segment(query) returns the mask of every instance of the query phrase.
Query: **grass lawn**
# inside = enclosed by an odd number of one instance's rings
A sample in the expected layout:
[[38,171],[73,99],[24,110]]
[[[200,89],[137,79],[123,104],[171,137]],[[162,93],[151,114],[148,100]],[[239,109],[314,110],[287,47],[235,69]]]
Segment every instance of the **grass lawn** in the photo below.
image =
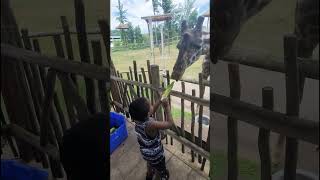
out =
[[[212,175],[214,179],[219,179],[225,177],[227,173],[227,167],[228,163],[227,160],[227,156],[224,152],[216,151],[211,156],[211,169]],[[239,176],[241,179],[252,180],[259,180],[260,178],[260,173],[259,164],[256,162],[251,161],[243,159],[239,159],[239,163],[238,166],[239,170],[238,172]]]

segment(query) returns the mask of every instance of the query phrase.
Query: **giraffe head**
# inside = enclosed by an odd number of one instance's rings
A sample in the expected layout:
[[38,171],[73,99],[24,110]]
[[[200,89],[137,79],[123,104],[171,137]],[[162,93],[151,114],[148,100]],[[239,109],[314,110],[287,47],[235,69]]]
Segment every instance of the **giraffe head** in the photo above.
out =
[[177,80],[181,79],[182,76],[187,68],[191,65],[196,61],[197,61],[202,53],[202,26],[204,21],[204,17],[200,16],[197,21],[196,25],[193,29],[189,29],[186,21],[184,20],[181,25],[181,36],[180,40],[177,45],[177,47],[179,50],[178,56],[172,72],[171,78]]

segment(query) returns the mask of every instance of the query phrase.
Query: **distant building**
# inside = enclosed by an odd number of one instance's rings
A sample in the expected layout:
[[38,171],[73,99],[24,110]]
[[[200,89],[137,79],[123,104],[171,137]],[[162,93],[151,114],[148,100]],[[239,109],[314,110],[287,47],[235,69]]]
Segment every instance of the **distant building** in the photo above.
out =
[[113,45],[113,41],[120,41],[121,39],[121,37],[119,36],[111,35],[110,38],[110,47],[111,47],[115,46]]

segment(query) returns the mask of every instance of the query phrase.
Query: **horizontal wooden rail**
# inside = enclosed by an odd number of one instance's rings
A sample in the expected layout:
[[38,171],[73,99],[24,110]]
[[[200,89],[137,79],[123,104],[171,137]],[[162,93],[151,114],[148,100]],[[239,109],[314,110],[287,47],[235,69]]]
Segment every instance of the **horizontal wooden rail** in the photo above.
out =
[[56,160],[59,160],[60,157],[58,148],[51,144],[47,144],[46,146],[41,146],[40,143],[40,137],[34,134],[15,124],[10,124],[3,127],[2,128],[2,132],[7,135],[12,136],[19,140],[24,142],[32,146],[38,150],[49,155],[51,157]]
[[[209,107],[211,101],[203,99],[202,98],[194,97],[190,95],[186,94],[176,91],[172,90],[171,93],[172,96],[174,96],[185,99],[186,100],[191,101],[200,105],[204,106]],[[149,84],[147,84],[139,82],[122,79],[118,77],[114,76],[111,76],[111,79],[117,81],[132,85],[138,86],[151,89],[155,91],[161,92],[165,89],[159,87],[157,89],[153,87]]]
[[[221,61],[233,62],[249,66],[263,69],[273,71],[284,73],[285,71],[285,67],[283,61],[283,57],[277,57],[262,51],[254,50],[246,48],[242,48],[236,47],[238,48],[232,48],[230,52],[223,58],[222,57]],[[319,80],[319,60],[306,59],[302,58],[298,58],[300,73],[301,73],[306,77]]]
[[[109,72],[106,67],[102,67],[97,65],[79,62],[80,61],[67,61],[66,59],[58,57],[51,57],[47,56],[31,51],[19,48],[5,44],[1,43],[1,58],[4,60],[9,60],[14,59],[12,60],[20,61],[32,64],[36,64],[43,67],[49,67],[58,71],[75,74],[82,75],[85,77],[99,80],[103,80],[110,81],[110,76]],[[107,81],[107,88],[111,87]]]
[[208,159],[210,158],[210,153],[202,148],[193,143],[185,138],[177,135],[176,133],[170,130],[165,130],[166,133],[184,145],[193,150],[197,153],[204,157]]
[[268,129],[286,136],[295,138],[309,142],[313,144],[319,144],[319,122],[317,122],[301,118],[291,117],[279,112],[276,112],[251,104],[213,93],[211,93],[210,96],[211,101],[210,106],[210,110],[226,115],[230,116],[248,123],[255,126],[262,128]]
[[[58,35],[62,35],[64,34],[63,31],[57,31],[53,32],[43,32],[29,33],[29,36],[27,37],[31,38],[46,37],[48,37]],[[101,34],[100,30],[91,30],[86,33],[90,35]],[[69,34],[76,34],[78,33],[74,30],[69,32],[71,33]]]

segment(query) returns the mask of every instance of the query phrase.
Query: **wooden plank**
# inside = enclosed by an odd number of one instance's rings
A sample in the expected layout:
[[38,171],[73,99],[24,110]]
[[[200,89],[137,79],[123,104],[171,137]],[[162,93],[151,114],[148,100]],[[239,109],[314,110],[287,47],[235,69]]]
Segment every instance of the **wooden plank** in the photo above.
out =
[[48,72],[48,73],[46,81],[47,83],[45,92],[45,96],[42,107],[43,107],[43,109],[41,115],[41,120],[40,127],[41,125],[40,134],[40,145],[42,146],[46,146],[48,143],[49,135],[48,130],[49,132],[49,110],[53,100],[55,84],[56,80],[56,73],[54,70],[50,69]]
[[[106,81],[101,80],[99,81],[98,82],[98,91],[100,102],[101,113],[102,112],[103,112],[107,113],[109,108],[108,107],[107,98],[107,94]],[[101,44],[99,40],[95,40],[91,41],[92,46],[93,54],[94,63],[99,66],[102,66],[102,57]]]
[[[202,124],[203,110],[203,106],[201,105],[199,105],[199,111],[198,118],[199,120],[198,125],[199,123],[198,132],[198,136],[200,140],[199,142],[198,140],[198,144],[202,149]],[[204,88],[205,88],[202,83],[203,79],[202,73],[199,73],[199,98],[202,99],[203,99],[204,92]],[[202,158],[199,154],[198,156],[198,162],[200,163],[202,162]]]
[[110,46],[110,28],[109,24],[111,24],[105,19],[101,19],[99,20],[98,21],[99,27],[104,44],[105,45],[107,58],[106,59],[106,66],[113,70],[114,66],[111,60],[111,56],[110,51],[111,53]]
[[[152,84],[152,78],[151,69],[150,60],[147,60],[147,67],[149,79],[149,84]],[[151,100],[152,105],[154,102],[154,98],[153,100],[154,96],[153,94],[155,93],[151,90],[150,92]]]
[[209,158],[210,154],[210,153],[196,145],[196,144],[193,143],[188,140],[187,139],[180,136],[176,135],[176,133],[170,130],[165,130],[167,134],[171,136],[175,139],[181,143],[182,143],[186,146],[191,149],[195,152],[196,152],[200,155],[206,158]]
[[[195,84],[199,84],[199,81],[195,79],[185,78],[183,78],[179,81],[183,81],[189,83]],[[210,87],[210,81],[203,79],[203,85],[206,86]]]
[[[61,24],[63,29],[63,33],[65,42],[66,50],[68,59],[70,60],[74,60],[74,56],[72,42],[70,34],[69,26],[67,20],[66,16],[60,16]],[[77,79],[75,75],[73,74],[71,74],[71,78],[72,78],[76,86],[78,87]],[[57,36],[56,34],[55,36]]]
[[[261,165],[260,166],[261,175],[260,176],[261,180],[272,180],[272,176],[271,175],[272,171],[271,166],[271,161],[270,142],[270,131],[266,129],[262,128],[259,129],[258,144]],[[264,87],[262,90],[262,101],[263,105],[262,106],[267,109],[273,110],[274,101],[273,92],[273,88],[271,87]]]
[[89,113],[84,101],[77,91],[75,85],[74,85],[72,80],[68,74],[59,72],[58,75],[59,78],[61,83],[62,89],[66,94],[67,100],[71,102],[75,106],[77,113],[78,117],[76,118],[79,119],[79,120],[87,118],[89,115]]
[[319,122],[314,122],[316,121],[286,115],[282,113],[273,111],[248,103],[243,102],[239,100],[234,100],[228,97],[212,93],[210,95],[211,104],[209,110],[226,115],[231,116],[237,119],[258,127],[264,128],[280,134],[305,141],[314,144],[319,144],[319,136],[318,138],[319,130]]
[[24,48],[28,50],[32,50],[32,45],[29,37],[28,36],[28,30],[24,28],[22,29],[21,30],[21,36],[23,41],[24,47]]
[[[1,88],[1,92],[3,96],[4,102],[11,122],[14,122],[26,128],[29,126],[30,118],[30,113],[28,109],[28,105],[26,104],[27,98],[22,86],[20,78],[21,78],[18,73],[18,63],[10,63],[1,55],[1,86],[7,88]],[[3,43],[12,45],[16,47],[22,48],[23,47],[21,38],[20,37],[19,29],[9,0],[1,0],[1,7],[1,42]],[[17,140],[17,145],[20,152],[20,158],[25,161],[28,162],[32,160],[32,147],[25,143]],[[18,103],[20,108],[16,108]]]
[[[137,66],[136,61],[133,61],[133,69],[134,75],[134,79],[137,83],[139,81],[138,77]],[[141,87],[136,86],[137,92],[136,90],[138,97],[141,97],[140,88]]]
[[[65,132],[67,128],[66,121],[64,114],[61,107],[60,101],[57,95],[57,93],[54,93],[54,105],[57,112],[59,116],[60,124],[63,132]],[[63,58],[65,57],[65,55],[61,39],[60,35],[57,35],[53,36],[53,39],[56,51],[57,56]],[[60,135],[60,132],[58,123],[55,122],[57,121],[53,121],[55,132],[56,130],[56,135],[58,136],[58,140],[62,138],[62,131]],[[65,106],[68,108],[68,105]],[[69,115],[69,119],[71,118]],[[60,136],[61,134],[61,138]],[[67,105],[67,102],[66,103]]]
[[[170,84],[170,74],[168,70],[166,72],[167,86]],[[170,93],[168,97],[168,98],[170,106],[171,108],[171,98]],[[170,137],[170,144],[173,145],[173,139],[174,138]],[[166,137],[166,144],[168,143],[167,140],[168,142],[167,138],[167,134]]]
[[[127,90],[128,86],[127,88],[128,85],[124,83],[123,84],[124,90],[124,94],[122,95],[122,99],[125,99],[126,102],[129,107],[130,101],[130,100],[128,96],[128,88]],[[121,73],[120,75],[121,79],[123,79],[123,75]]]
[[11,61],[13,60],[33,64],[37,64],[43,67],[50,67],[58,71],[76,74],[78,74],[89,78],[101,80],[106,80],[111,77],[107,73],[106,68],[91,64],[78,62],[79,61],[67,61],[63,58],[55,57],[50,57],[43,55],[30,51],[22,49],[9,45],[1,43],[1,54],[3,58],[7,61]]
[[[19,152],[14,143],[14,139],[10,136],[6,136],[5,134],[0,134],[3,135],[5,139],[6,138],[7,141],[12,153],[16,159],[17,158],[19,157]],[[3,110],[6,108],[1,106],[0,113],[1,127],[6,126],[8,121],[8,119],[6,122],[3,112]],[[1,155],[3,154],[2,147],[1,145]],[[2,95],[0,92],[1,96],[1,102],[2,100]],[[1,88],[0,91],[1,93]]]
[[[143,79],[143,83],[147,84],[148,83],[147,80],[145,71],[143,67],[141,67],[141,71]],[[149,89],[147,88],[145,88],[145,93],[147,98],[149,99],[150,98],[149,93]]]
[[[151,70],[152,78],[151,83],[152,81],[152,87],[156,89],[161,88],[160,86],[160,82],[159,67],[158,65],[151,65]],[[163,116],[161,107],[160,106],[156,112],[156,114],[155,118],[159,121],[163,121]],[[154,92],[153,94],[154,98],[152,99],[154,99],[154,103],[159,100],[161,99],[159,98],[161,98],[159,93],[158,92]]]
[[[74,0],[75,12],[75,19],[77,32],[77,36],[79,44],[79,50],[82,63],[83,62],[89,63],[90,65],[90,60],[88,43],[86,29],[85,16],[85,12],[83,0]],[[96,108],[95,97],[95,92],[93,80],[85,77],[86,91],[86,99],[87,107],[90,113],[95,113],[97,112]]]
[[[195,143],[195,136],[194,132],[195,120],[195,110],[194,103],[195,102],[191,101],[191,118],[192,116],[191,123],[191,137],[192,137],[191,139],[192,143]],[[195,157],[195,155],[193,150],[191,150],[192,163],[193,161],[194,163]],[[192,89],[192,96],[195,97],[196,95],[195,89]]]
[[[129,91],[126,91],[130,104],[132,102],[132,98],[130,97],[133,95],[129,95]],[[130,81],[130,76],[129,71],[128,73],[126,73],[128,81],[129,79]],[[126,85],[128,85],[127,83]],[[130,84],[129,86],[131,86]]]
[[14,137],[34,147],[38,150],[49,155],[51,157],[57,160],[59,160],[59,150],[54,145],[50,144],[48,144],[44,146],[41,145],[40,140],[41,138],[38,136],[34,134],[15,124],[11,123],[12,124],[6,125],[8,126],[5,131],[2,132],[5,133]]
[[[237,119],[229,115],[227,124],[228,130],[228,180],[237,180],[238,178],[238,126]],[[230,96],[231,98],[239,100],[241,95],[241,85],[240,80],[239,65],[234,63],[229,63],[228,66],[229,78]]]
[[[68,59],[73,60],[74,58],[72,43],[70,33],[69,27],[66,16],[60,16],[61,23],[63,31],[64,38],[67,52]],[[56,34],[55,36],[57,36]]]
[[[40,73],[41,81],[44,88],[46,73],[46,71],[43,67],[39,66],[38,66]],[[32,41],[33,43],[34,51],[40,53],[41,55],[41,53],[40,45],[38,39],[33,39]]]
[[[184,100],[185,99],[181,98],[181,134],[183,138],[185,135],[184,119]],[[181,85],[182,93],[185,93],[185,83],[183,82],[181,82]],[[183,143],[182,146],[182,153],[185,153],[185,149]]]
[[[205,142],[207,142],[205,146],[204,144],[204,149],[209,152],[210,152],[210,140],[211,126],[209,126],[209,128],[207,136],[207,141]],[[207,159],[204,157],[203,156],[202,164],[200,170],[203,171],[204,170]],[[209,171],[209,176],[210,174],[210,169]]]
[[[287,115],[290,116],[299,117],[300,101],[299,88],[299,70],[297,60],[297,48],[298,46],[296,37],[293,35],[286,35],[284,38],[284,50],[286,73],[286,107]],[[298,154],[298,143],[297,139],[290,137],[286,137],[286,154],[285,159],[284,176],[284,180],[296,180],[296,174]]]
[[[141,96],[144,97],[145,97],[145,95],[143,87],[140,87]],[[143,83],[142,82],[142,74],[139,74],[139,82]]]

